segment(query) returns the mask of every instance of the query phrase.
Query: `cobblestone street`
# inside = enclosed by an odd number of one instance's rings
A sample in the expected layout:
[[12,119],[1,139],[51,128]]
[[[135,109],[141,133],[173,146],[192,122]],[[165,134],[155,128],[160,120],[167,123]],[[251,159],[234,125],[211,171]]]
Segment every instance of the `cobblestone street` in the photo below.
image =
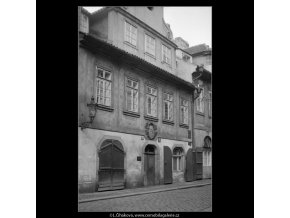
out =
[[141,195],[124,197],[120,198],[110,199],[95,201],[91,202],[79,203],[79,212],[145,212],[200,212],[198,211],[211,212],[212,210],[212,185],[207,185],[205,186],[174,190],[162,192],[145,194]]

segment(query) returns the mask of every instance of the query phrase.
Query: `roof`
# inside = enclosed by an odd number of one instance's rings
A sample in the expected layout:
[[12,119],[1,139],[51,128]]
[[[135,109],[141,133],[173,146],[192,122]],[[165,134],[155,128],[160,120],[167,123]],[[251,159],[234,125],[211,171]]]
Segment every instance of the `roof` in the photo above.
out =
[[198,44],[200,45],[193,46],[189,48],[185,49],[185,51],[186,51],[192,55],[204,52],[209,51],[211,52],[211,48],[205,44]]
[[148,73],[152,74],[162,80],[164,80],[177,84],[186,89],[192,91],[196,88],[195,87],[192,83],[186,81],[161,68],[156,66],[137,56],[117,47],[114,45],[103,40],[96,38],[90,34],[86,35],[83,35],[82,39],[80,41],[81,45],[89,50],[93,52],[103,51],[105,50],[109,51],[110,56],[114,56],[118,58],[118,60],[122,60],[124,56],[128,62],[129,62],[131,66],[138,68],[142,65],[142,69],[141,70],[145,71]]
[[[144,28],[148,29],[161,38],[166,42],[175,48],[179,47],[173,41],[169,39],[161,33],[156,30],[147,24],[130,13],[124,9],[120,6],[107,6],[109,7],[104,7],[90,14],[90,20],[94,21],[96,19],[103,14],[111,10],[115,10],[128,17],[135,20],[137,24],[138,24]],[[163,21],[165,22],[164,19]],[[170,30],[172,33],[171,29]],[[168,29],[168,26],[167,27]]]

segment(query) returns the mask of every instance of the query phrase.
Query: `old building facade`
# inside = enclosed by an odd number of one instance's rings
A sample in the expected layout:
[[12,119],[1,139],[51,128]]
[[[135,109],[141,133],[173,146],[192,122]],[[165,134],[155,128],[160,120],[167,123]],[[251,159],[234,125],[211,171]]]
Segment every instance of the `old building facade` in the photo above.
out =
[[[195,87],[191,81],[187,81],[178,75],[177,69],[176,54],[177,45],[172,41],[172,32],[169,27],[163,20],[163,7],[105,7],[91,14],[87,13],[83,8],[79,8],[79,40],[78,89],[79,115],[78,140],[79,192],[92,192],[161,184],[166,184],[184,181],[192,181],[194,177],[193,158],[194,127],[193,122],[193,94]],[[90,123],[90,111],[88,106],[94,100],[95,115]]]

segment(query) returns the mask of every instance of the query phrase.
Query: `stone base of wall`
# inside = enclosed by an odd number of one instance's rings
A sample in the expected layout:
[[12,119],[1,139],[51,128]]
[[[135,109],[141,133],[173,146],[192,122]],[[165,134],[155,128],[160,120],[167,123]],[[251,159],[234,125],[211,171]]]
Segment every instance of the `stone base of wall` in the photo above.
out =
[[203,179],[212,178],[212,167],[210,166],[203,166]]

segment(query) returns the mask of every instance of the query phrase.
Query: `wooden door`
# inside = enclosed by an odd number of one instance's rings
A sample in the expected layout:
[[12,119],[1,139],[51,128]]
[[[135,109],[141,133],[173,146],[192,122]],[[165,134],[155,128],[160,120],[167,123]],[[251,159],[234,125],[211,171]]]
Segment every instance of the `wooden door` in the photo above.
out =
[[196,155],[195,161],[196,169],[196,179],[202,179],[203,173],[203,152],[201,148],[196,148],[196,153],[195,151]]
[[193,156],[192,149],[190,149],[187,151],[186,160],[186,166],[185,179],[187,182],[192,181],[193,181],[194,177],[193,179]]
[[172,154],[171,150],[168,146],[164,146],[164,184],[171,184],[173,179],[172,178]]
[[146,174],[147,178],[147,184],[148,186],[156,184],[155,183],[155,155],[153,154],[146,154],[147,160]]
[[119,141],[115,140],[105,140],[103,144],[101,146],[99,154],[99,169],[98,173],[99,179],[99,184],[98,191],[112,190],[119,189],[123,189],[124,187],[124,155],[125,155],[122,144]]

